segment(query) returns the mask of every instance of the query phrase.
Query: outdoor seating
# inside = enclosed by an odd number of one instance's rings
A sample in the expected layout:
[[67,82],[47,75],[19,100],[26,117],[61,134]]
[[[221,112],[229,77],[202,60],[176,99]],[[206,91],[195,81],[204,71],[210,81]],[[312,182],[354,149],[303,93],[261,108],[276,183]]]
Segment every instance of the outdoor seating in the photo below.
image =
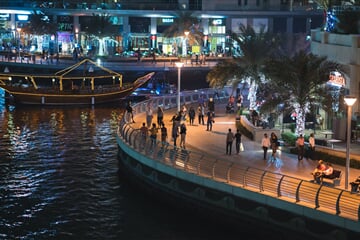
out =
[[360,175],[356,180],[350,183],[351,187],[351,191],[352,193],[356,193],[359,192],[360,179]]
[[330,180],[333,185],[336,186],[340,185],[340,182],[342,174],[341,170],[336,170],[334,169],[332,174],[328,175],[324,175],[324,173],[321,177],[321,181],[323,184],[324,179],[326,179]]

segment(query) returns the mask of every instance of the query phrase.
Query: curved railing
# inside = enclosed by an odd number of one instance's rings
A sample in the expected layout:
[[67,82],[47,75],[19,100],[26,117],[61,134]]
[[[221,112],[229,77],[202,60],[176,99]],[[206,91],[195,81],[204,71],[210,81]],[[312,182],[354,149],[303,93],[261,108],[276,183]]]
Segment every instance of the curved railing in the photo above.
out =
[[[221,159],[215,159],[200,153],[188,151],[163,142],[159,141],[152,145],[149,139],[143,142],[138,129],[133,128],[131,124],[127,124],[125,118],[121,118],[118,133],[119,137],[139,153],[150,159],[183,171],[241,188],[262,193],[263,194],[289,202],[291,202],[321,211],[328,212],[349,219],[356,221],[360,221],[360,195],[344,190],[317,184],[309,181],[244,165],[240,163],[236,163]],[[171,108],[176,106],[176,96],[166,96],[152,99],[148,101],[139,103],[135,107],[137,113],[144,112],[147,105],[155,107],[159,105],[163,105],[165,109]],[[201,93],[208,97],[214,97],[214,90],[200,90],[195,92],[182,93],[182,99],[189,103],[196,101]],[[219,94],[219,100],[226,99],[228,96],[224,90]]]

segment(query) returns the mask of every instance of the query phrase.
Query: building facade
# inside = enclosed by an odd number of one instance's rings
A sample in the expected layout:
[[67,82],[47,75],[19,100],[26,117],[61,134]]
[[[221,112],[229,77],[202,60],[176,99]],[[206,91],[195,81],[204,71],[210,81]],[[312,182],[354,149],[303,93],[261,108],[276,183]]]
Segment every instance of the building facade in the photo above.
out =
[[[310,34],[311,29],[320,27],[323,23],[323,16],[322,11],[316,8],[313,4],[306,1],[258,0],[173,0],[143,1],[139,0],[117,1],[69,1],[64,0],[48,2],[20,1],[0,1],[0,18],[2,23],[1,44],[21,45],[25,49],[32,48],[39,52],[45,49],[53,48],[61,54],[71,54],[74,48],[80,46],[85,51],[95,48],[105,49],[105,54],[110,55],[139,50],[146,51],[157,49],[159,53],[169,55],[181,55],[179,41],[187,42],[186,36],[178,37],[165,37],[164,32],[169,26],[173,24],[180,11],[188,11],[199,20],[199,29],[203,34],[202,42],[197,46],[187,45],[187,51],[196,52],[205,52],[215,54],[232,54],[228,43],[229,39],[228,31],[239,32],[239,24],[250,25],[257,29],[263,26],[270,32],[279,33],[301,33]],[[57,36],[39,36],[24,34],[21,29],[34,11],[42,12],[58,24]],[[106,14],[111,16],[111,35],[101,43],[89,38],[84,27],[89,18]]]

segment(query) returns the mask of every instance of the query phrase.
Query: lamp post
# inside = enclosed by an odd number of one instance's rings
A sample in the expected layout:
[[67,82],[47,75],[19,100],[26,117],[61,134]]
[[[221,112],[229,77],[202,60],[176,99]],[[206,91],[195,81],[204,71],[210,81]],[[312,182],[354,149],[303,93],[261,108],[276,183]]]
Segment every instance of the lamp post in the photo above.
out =
[[345,96],[344,99],[345,102],[348,107],[347,114],[347,135],[346,154],[346,160],[345,179],[345,188],[347,191],[348,187],[348,182],[350,166],[350,146],[351,128],[351,112],[353,104],[355,103],[357,99],[355,97],[351,96]]
[[181,72],[181,68],[183,67],[183,63],[181,62],[177,62],[175,63],[178,69],[178,82],[177,86],[178,84],[177,89],[177,111],[180,112],[180,88]]

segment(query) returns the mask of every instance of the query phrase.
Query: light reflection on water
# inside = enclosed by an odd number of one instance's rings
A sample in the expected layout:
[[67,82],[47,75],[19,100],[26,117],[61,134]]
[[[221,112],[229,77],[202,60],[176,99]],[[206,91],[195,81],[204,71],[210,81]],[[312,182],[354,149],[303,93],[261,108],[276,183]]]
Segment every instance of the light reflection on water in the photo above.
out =
[[127,179],[123,179],[118,172],[117,147],[114,135],[117,127],[117,119],[122,110],[121,106],[88,108],[55,108],[23,107],[11,108],[0,105],[0,239],[155,239],[171,239],[175,240],[190,239],[238,239],[238,233],[211,226],[204,219],[200,221],[195,218],[146,196],[141,192],[127,185]]

